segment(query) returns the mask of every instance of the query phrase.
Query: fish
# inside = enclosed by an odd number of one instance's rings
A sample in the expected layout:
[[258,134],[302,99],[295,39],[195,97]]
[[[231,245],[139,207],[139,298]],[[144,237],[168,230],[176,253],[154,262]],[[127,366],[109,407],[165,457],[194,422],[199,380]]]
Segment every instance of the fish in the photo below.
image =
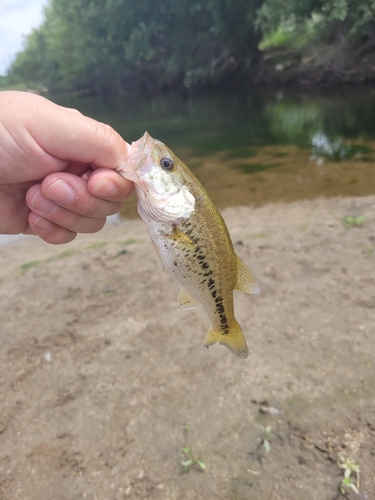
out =
[[200,303],[210,320],[210,327],[204,339],[202,347],[208,347],[218,342],[223,345],[240,358],[247,358],[248,348],[240,326],[235,318],[233,293],[234,289],[253,294],[260,293],[260,286],[256,277],[235,252],[228,229],[223,218],[201,183],[185,164],[163,143],[153,138],[146,132],[141,139],[132,143],[132,154],[127,161],[115,170],[120,174],[133,182],[138,200],[138,212],[145,223],[156,251],[158,261],[161,268],[170,272],[178,283],[177,299],[180,307],[184,309],[196,308]]

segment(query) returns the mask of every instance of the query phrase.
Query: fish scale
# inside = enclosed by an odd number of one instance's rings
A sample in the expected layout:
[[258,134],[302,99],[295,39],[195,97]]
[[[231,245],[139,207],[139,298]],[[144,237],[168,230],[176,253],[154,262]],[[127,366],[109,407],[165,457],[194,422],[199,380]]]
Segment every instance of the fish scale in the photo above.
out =
[[224,220],[200,182],[182,161],[164,144],[152,138],[147,133],[133,145],[136,152],[126,164],[116,169],[120,174],[134,182],[138,200],[138,211],[145,222],[150,236],[154,244],[160,266],[171,273],[179,284],[178,299],[180,306],[184,308],[191,308],[201,304],[209,317],[211,324],[203,343],[203,347],[208,347],[218,341],[240,357],[247,357],[248,349],[240,326],[234,317],[233,290],[237,289],[249,293],[259,294],[260,290],[258,282],[254,275],[236,254]]

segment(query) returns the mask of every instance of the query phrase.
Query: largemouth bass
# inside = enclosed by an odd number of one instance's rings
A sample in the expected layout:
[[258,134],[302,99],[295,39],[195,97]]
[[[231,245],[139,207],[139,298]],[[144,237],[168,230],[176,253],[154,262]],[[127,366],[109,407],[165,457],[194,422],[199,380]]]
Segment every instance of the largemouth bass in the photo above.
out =
[[169,148],[159,141],[154,139],[146,132],[140,140],[133,143],[134,153],[128,161],[116,169],[122,176],[134,182],[138,200],[138,211],[145,223],[156,250],[160,266],[170,272],[178,282],[178,302],[182,308],[193,308],[200,302],[212,323],[206,335],[202,347],[208,347],[218,341],[240,357],[247,358],[248,348],[240,326],[234,317],[233,290],[237,289],[247,293],[259,294],[260,287],[255,276],[236,254],[226,225],[221,215],[199,181],[188,168]]

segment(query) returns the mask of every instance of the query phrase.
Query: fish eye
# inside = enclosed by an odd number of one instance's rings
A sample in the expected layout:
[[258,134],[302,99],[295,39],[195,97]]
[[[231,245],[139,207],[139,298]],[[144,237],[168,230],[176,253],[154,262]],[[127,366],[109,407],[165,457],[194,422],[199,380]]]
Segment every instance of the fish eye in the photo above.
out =
[[174,163],[172,159],[167,157],[164,157],[160,159],[160,165],[164,170],[171,171],[174,169]]

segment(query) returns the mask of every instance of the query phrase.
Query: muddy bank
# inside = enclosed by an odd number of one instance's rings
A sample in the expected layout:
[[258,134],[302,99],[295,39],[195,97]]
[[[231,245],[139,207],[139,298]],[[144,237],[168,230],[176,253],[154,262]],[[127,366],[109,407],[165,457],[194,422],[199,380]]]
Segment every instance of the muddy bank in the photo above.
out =
[[338,48],[332,45],[312,47],[300,53],[292,49],[277,49],[265,51],[256,70],[253,79],[254,83],[273,84],[293,84],[298,86],[309,87],[331,86],[351,84],[370,84],[375,82],[375,56],[373,50],[363,51],[349,47],[345,50]]
[[[236,293],[236,310],[250,349],[248,360],[238,360],[222,346],[200,349],[208,323],[203,313],[178,310],[174,282],[158,269],[143,222],[135,220],[108,225],[99,234],[81,236],[64,247],[52,247],[30,237],[0,248],[0,496],[2,500],[38,499],[42,500],[101,499],[242,499],[329,500],[337,498],[344,471],[336,465],[340,454],[353,460],[361,468],[360,492],[368,499],[375,497],[374,463],[375,459],[375,259],[375,196],[359,198],[333,198],[249,208],[235,208],[223,210],[238,253],[258,276],[263,292],[257,297]],[[188,472],[182,473],[183,446],[189,449],[193,463]],[[275,409],[270,413],[259,412],[263,399]],[[202,461],[208,467],[202,473],[195,459]],[[269,439],[271,450],[265,454],[264,439]],[[270,424],[272,436],[261,430]]]

